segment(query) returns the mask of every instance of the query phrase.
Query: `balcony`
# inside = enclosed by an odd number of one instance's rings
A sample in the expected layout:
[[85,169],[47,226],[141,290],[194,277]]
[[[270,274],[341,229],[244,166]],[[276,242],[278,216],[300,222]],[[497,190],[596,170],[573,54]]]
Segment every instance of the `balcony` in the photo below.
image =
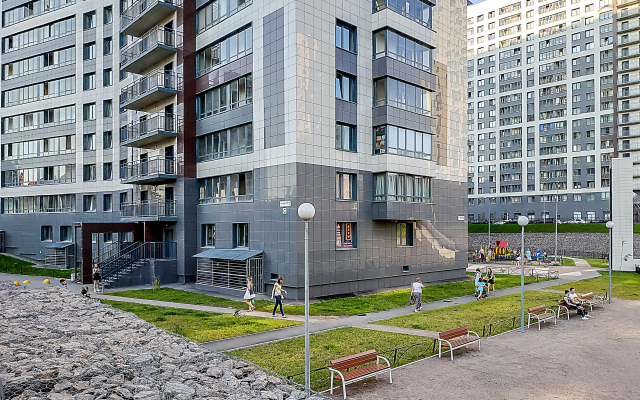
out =
[[635,114],[637,115],[622,115],[622,116],[618,118],[618,124],[620,125],[631,124],[635,124],[640,123],[640,115]]
[[139,111],[151,105],[168,98],[175,96],[177,93],[177,84],[180,76],[173,72],[167,72],[160,70],[155,70],[149,74],[141,77],[122,89],[120,96],[120,105],[122,108]]
[[177,52],[177,40],[179,38],[174,30],[157,26],[137,40],[131,45],[121,50],[121,70],[136,74],[140,74],[162,60],[172,55]]
[[122,220],[133,221],[177,221],[176,206],[176,200],[151,200],[132,203],[125,203],[121,204],[121,216]]
[[157,142],[176,137],[180,125],[180,121],[177,117],[164,115],[165,114],[150,114],[143,117],[139,120],[131,123],[120,128],[120,144],[123,146],[144,148]]
[[618,0],[617,6],[620,7],[629,4],[637,3],[640,0],[620,0],[619,2]]
[[632,88],[624,88],[618,91],[618,98],[624,98],[635,97],[640,96],[640,87],[636,87]]
[[[617,13],[617,18],[618,20],[623,19],[630,18],[640,14],[640,8],[633,8],[635,9],[625,10],[621,11]],[[618,4],[619,7],[622,4]]]
[[635,43],[640,42],[640,34],[637,32],[629,32],[631,33],[619,34],[618,37],[618,46],[623,46]]
[[618,63],[618,70],[619,74],[621,72],[635,70],[640,68],[640,64],[638,60],[632,60],[628,61],[623,61]]
[[618,146],[618,151],[624,152],[629,151],[636,151],[640,150],[640,143],[635,142],[637,143],[628,143],[630,144],[623,143],[619,143]]
[[174,0],[141,0],[134,3],[121,14],[120,32],[124,34],[139,37],[151,29],[161,21],[177,10]]
[[618,112],[624,112],[635,111],[640,109],[640,103],[637,98],[632,100],[629,100],[623,101],[617,105]]
[[636,56],[640,54],[640,46],[638,47],[625,48],[619,51],[618,52],[618,59],[621,59]]
[[640,83],[640,74],[636,73],[627,77],[623,76],[619,79],[617,79],[617,84],[620,85],[629,85],[633,84]]
[[618,138],[625,138],[640,137],[640,129],[637,127],[631,127],[633,128],[625,127],[627,128],[622,128],[622,130],[618,131]]
[[121,183],[126,184],[158,184],[177,179],[176,161],[174,157],[158,157],[150,159],[131,163],[121,168]]

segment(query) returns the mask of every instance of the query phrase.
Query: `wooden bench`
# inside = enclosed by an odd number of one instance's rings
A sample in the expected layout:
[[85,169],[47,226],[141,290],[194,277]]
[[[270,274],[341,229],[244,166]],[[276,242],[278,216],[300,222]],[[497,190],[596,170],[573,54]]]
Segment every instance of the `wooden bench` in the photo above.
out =
[[567,316],[568,321],[569,320],[569,316],[571,311],[575,311],[577,314],[577,309],[572,309],[568,308],[564,300],[564,299],[558,301],[558,306],[557,304],[558,309],[557,313],[557,317],[560,318],[561,314],[561,310],[564,309]]
[[[333,394],[334,382],[334,378],[342,381],[344,399],[346,399],[346,385],[355,382],[375,376],[378,380],[378,375],[388,370],[390,383],[392,383],[391,371],[390,364],[387,358],[377,355],[376,350],[371,350],[334,360],[330,361],[331,381],[330,393]],[[361,366],[375,361],[375,364],[368,365],[345,372],[342,371]],[[384,360],[388,365],[380,364],[380,360]]]
[[550,308],[548,308],[544,305],[539,305],[539,306],[528,308],[528,329],[532,319],[537,320],[539,327],[540,331],[541,322],[545,322],[548,320],[553,319],[555,324],[557,324],[557,316],[554,310]]
[[580,299],[585,303],[589,305],[590,312],[591,311],[592,311],[594,306],[601,306],[604,308],[605,301],[605,297],[604,293],[600,294],[594,294],[592,291],[581,296],[580,295]]
[[[476,332],[467,330],[467,326],[461,327],[439,333],[439,359],[442,355],[442,347],[447,347],[451,349],[444,352],[450,351],[451,355],[451,359],[453,362],[453,350],[468,346],[472,343],[477,341],[479,350],[480,350],[480,337]],[[473,334],[477,337],[470,336],[470,334]]]

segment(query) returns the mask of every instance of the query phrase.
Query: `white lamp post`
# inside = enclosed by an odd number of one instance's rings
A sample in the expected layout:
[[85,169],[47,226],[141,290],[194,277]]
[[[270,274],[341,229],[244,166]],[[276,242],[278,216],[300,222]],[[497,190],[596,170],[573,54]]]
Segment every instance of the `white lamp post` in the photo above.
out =
[[313,218],[315,214],[315,209],[313,205],[309,203],[302,203],[298,209],[298,216],[305,221],[305,389],[307,393],[310,393],[310,379],[309,330],[309,272],[308,249],[309,220]]
[[560,187],[560,182],[556,180],[556,246],[554,251],[553,252],[553,262],[554,264],[558,262],[558,197],[560,197],[559,191],[558,191]]
[[612,268],[612,230],[614,226],[614,222],[609,220],[606,224],[606,226],[609,230],[609,297],[609,303],[611,303],[611,294],[612,286],[611,282]]
[[524,333],[524,227],[528,224],[529,220],[526,216],[520,216],[518,219],[518,223],[521,227],[521,251],[520,255],[521,261],[520,259],[521,269],[521,324],[520,331]]

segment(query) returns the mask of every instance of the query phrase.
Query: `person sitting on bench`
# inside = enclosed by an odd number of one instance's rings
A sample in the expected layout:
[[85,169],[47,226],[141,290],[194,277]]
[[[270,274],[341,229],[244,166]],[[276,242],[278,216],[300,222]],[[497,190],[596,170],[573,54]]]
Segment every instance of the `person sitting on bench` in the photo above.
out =
[[567,308],[577,310],[578,314],[581,315],[583,320],[588,320],[590,317],[587,312],[582,306],[581,304],[573,302],[573,301],[570,296],[570,292],[569,290],[565,290],[565,295],[563,299]]

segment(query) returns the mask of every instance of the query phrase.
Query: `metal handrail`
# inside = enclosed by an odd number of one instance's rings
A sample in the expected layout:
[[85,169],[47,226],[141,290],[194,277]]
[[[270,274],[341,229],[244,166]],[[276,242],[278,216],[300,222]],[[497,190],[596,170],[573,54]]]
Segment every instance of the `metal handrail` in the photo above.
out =
[[100,266],[102,283],[104,286],[104,281],[110,279],[118,280],[121,274],[126,270],[139,261],[151,259],[177,259],[177,242],[134,242],[127,250],[120,253],[118,257],[106,261]]
[[161,130],[168,132],[177,133],[178,130],[181,124],[181,118],[173,115],[166,115],[163,113],[159,113],[155,114],[149,114],[145,119],[132,122],[124,126],[120,127],[120,143],[130,140],[135,139],[148,134],[152,132]]
[[99,263],[110,257],[115,254],[121,252],[123,248],[120,246],[124,243],[118,242],[114,242],[92,253],[92,259],[94,264]]
[[122,217],[176,217],[176,200],[152,200],[150,201],[145,201],[129,203],[123,203],[121,206],[121,213]]
[[121,55],[120,60],[122,66],[129,64],[135,59],[142,54],[153,47],[159,45],[163,45],[171,47],[177,47],[177,40],[179,37],[174,30],[158,26],[156,26],[130,45],[121,50]]
[[152,6],[157,3],[165,3],[171,5],[178,5],[172,0],[141,0],[135,2],[129,7],[123,11],[120,17],[121,21],[121,29],[125,28],[129,25],[139,16],[143,14],[146,10]]
[[134,162],[128,164],[121,169],[121,173],[124,172],[123,176],[121,176],[121,179],[129,179],[142,177],[157,174],[176,175],[176,162],[174,157],[165,157],[159,156],[147,160]]
[[157,69],[135,80],[130,84],[121,89],[120,100],[120,104],[122,104],[132,100],[146,93],[156,89],[177,90],[177,80],[181,77],[173,71],[166,71]]

